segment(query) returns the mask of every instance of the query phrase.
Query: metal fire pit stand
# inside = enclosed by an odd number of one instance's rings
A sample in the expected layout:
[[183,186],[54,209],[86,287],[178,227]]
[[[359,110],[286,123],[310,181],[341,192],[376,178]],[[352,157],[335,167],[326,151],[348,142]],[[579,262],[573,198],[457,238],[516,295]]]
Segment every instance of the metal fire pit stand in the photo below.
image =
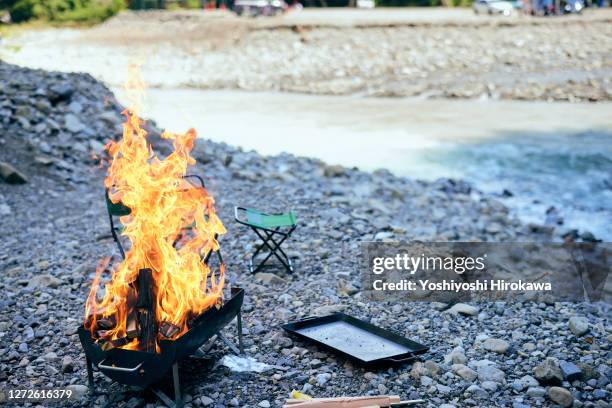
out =
[[[174,401],[165,393],[160,389],[155,387],[151,387],[151,391],[169,408],[182,408],[184,405],[182,400],[179,373],[179,362],[177,361],[172,366],[172,372],[174,396]],[[238,311],[236,318],[238,337],[238,346],[232,343],[221,331],[217,332],[216,337],[222,340],[232,352],[238,355],[244,354],[242,331],[242,324],[241,311]],[[101,368],[107,370],[130,373],[139,370],[143,364],[140,364],[133,368],[115,367],[107,365],[103,365],[104,360],[96,366],[99,372]],[[95,390],[94,375],[93,377],[94,366],[90,358],[86,355],[86,363],[88,378],[88,384],[93,396]],[[208,343],[205,343],[195,351],[204,354],[200,349]],[[204,357],[193,354],[190,357],[198,359]],[[216,341],[213,338],[212,342]]]

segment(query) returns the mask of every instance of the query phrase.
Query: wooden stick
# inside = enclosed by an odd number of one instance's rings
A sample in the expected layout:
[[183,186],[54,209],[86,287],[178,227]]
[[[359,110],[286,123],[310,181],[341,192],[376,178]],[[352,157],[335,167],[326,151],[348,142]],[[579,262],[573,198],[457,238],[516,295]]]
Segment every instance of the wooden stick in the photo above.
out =
[[296,403],[292,401],[282,407],[286,408],[361,408],[374,406],[387,407],[394,403],[400,403],[401,401],[399,396],[363,396],[359,397],[349,397],[327,398],[314,398],[310,400],[306,400]]

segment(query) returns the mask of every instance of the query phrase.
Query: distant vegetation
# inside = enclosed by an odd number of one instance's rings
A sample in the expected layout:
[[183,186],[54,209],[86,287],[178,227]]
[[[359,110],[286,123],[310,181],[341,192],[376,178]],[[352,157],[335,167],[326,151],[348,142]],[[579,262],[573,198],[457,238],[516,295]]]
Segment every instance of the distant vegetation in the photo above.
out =
[[43,20],[51,22],[60,22],[95,23],[100,22],[112,16],[126,7],[126,0],[0,0],[0,9],[8,9],[13,22],[22,22],[32,20]]

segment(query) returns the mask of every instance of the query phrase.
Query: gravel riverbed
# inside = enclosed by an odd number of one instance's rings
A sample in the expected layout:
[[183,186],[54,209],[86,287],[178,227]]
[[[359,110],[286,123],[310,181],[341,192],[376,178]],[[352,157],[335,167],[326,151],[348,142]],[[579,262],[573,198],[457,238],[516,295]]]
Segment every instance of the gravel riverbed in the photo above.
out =
[[10,62],[30,67],[73,72],[86,72],[113,85],[122,84],[126,64],[135,58],[142,60],[145,79],[150,86],[297,92],[336,95],[405,96],[525,100],[608,101],[612,95],[612,17],[607,10],[590,11],[579,17],[536,18],[520,17],[504,19],[459,14],[463,18],[435,19],[444,10],[431,10],[429,19],[412,17],[407,12],[394,14],[383,20],[377,13],[363,12],[354,24],[343,24],[342,12],[331,13],[322,24],[319,17],[296,13],[268,20],[241,19],[225,14],[167,12],[161,13],[124,13],[99,26],[88,29],[45,29],[13,36],[3,40],[0,56]]
[[[359,241],[394,239],[512,241],[550,240],[562,233],[547,226],[525,225],[510,217],[505,206],[461,180],[428,182],[396,177],[385,171],[368,173],[289,155],[265,156],[200,139],[195,151],[198,173],[204,175],[228,232],[221,240],[229,278],[242,285],[247,293],[243,310],[245,343],[249,355],[274,367],[266,373],[235,373],[214,362],[228,351],[220,342],[212,350],[210,363],[182,370],[187,406],[240,406],[261,407],[280,406],[293,388],[315,396],[330,396],[386,393],[427,400],[427,407],[478,406],[528,407],[539,406],[609,407],[612,388],[610,309],[606,304],[491,303],[455,306],[449,310],[437,303],[370,302],[362,295],[358,271]],[[0,124],[0,162],[11,164],[19,171],[0,184],[0,273],[1,306],[0,325],[0,387],[70,387],[85,394],[86,375],[84,357],[75,331],[81,322],[84,302],[98,258],[117,253],[110,236],[102,186],[103,171],[90,156],[100,153],[106,139],[120,135],[121,108],[108,89],[88,75],[37,71],[0,63]],[[279,325],[302,316],[343,311],[432,346],[422,362],[370,372],[327,352],[287,337]],[[253,235],[233,222],[233,206],[238,204],[272,211],[292,208],[298,215],[299,228],[286,246],[297,267],[294,275],[263,273],[254,277],[247,272],[246,261],[255,242]],[[131,407],[156,406],[155,398],[107,381],[96,373],[100,393],[92,397],[94,406]],[[89,406],[87,401],[74,402],[67,405]],[[159,151],[167,151],[155,136]]]

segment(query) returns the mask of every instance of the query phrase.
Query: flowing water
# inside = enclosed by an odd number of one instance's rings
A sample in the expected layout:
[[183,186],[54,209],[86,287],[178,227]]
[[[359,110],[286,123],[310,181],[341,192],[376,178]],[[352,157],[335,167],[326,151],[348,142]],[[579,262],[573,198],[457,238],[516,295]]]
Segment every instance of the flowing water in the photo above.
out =
[[[578,228],[581,232],[588,231],[608,241],[612,240],[612,104],[439,100],[322,96],[232,91],[208,91],[189,89],[149,89],[146,114],[165,128],[178,132],[194,126],[202,137],[252,149],[264,154],[276,154],[284,151],[298,155],[316,157],[328,162],[370,170],[386,168],[397,174],[429,180],[444,177],[464,178],[482,190],[496,194],[526,222],[544,223],[546,209],[554,205],[565,220],[562,229]],[[512,193],[510,197],[501,196],[504,189]],[[122,99],[122,90],[115,91]]]

